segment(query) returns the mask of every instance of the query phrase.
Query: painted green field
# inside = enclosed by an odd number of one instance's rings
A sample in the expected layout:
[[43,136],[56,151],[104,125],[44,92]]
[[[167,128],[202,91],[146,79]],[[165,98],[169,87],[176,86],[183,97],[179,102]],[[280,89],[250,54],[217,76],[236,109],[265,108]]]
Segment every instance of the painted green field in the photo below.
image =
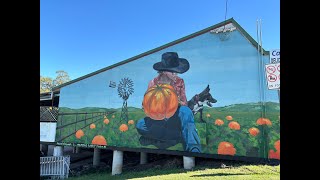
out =
[[[204,108],[203,117],[206,123],[199,122],[199,114],[195,116],[196,125],[201,141],[203,153],[214,154],[226,154],[238,156],[259,157],[266,157],[270,156],[270,151],[275,152],[281,152],[277,148],[277,142],[280,146],[280,115],[278,103],[269,102],[265,104],[265,109],[261,109],[260,103],[237,104],[223,107]],[[57,140],[64,138],[61,142],[70,143],[75,143],[92,144],[93,138],[101,134],[103,140],[99,139],[99,142],[106,143],[107,146],[114,146],[134,148],[146,147],[139,144],[139,135],[135,127],[136,122],[140,119],[145,117],[143,110],[131,107],[128,108],[128,120],[121,119],[121,109],[89,108],[75,109],[59,108],[59,113],[65,113],[86,112],[89,114],[73,115],[59,115],[58,126],[66,126],[57,130]],[[262,117],[262,112],[265,112],[265,117],[269,123],[263,124],[258,119]],[[178,144],[168,149],[182,151],[182,144]],[[75,133],[81,129],[83,134],[77,138]],[[249,132],[250,127],[255,129],[255,133]],[[109,111],[115,111],[114,113],[107,115],[104,114]],[[150,144],[147,148],[157,148]],[[91,114],[91,112],[102,112],[99,114]],[[223,146],[231,146],[230,149],[223,148]]]

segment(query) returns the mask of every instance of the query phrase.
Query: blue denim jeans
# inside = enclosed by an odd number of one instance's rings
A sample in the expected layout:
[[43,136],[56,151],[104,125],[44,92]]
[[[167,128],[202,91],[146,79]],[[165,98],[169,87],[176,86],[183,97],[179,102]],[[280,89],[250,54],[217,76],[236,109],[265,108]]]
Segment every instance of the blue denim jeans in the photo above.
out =
[[144,118],[139,120],[136,125],[137,131],[142,135],[140,139],[142,138],[147,139],[150,143],[147,144],[152,144],[158,147],[165,149],[178,143],[182,143],[183,147],[185,151],[194,152],[201,152],[201,148],[200,139],[197,132],[194,121],[194,117],[192,112],[189,107],[185,106],[179,106],[177,110],[173,116],[167,119],[161,120],[154,120],[149,117]]

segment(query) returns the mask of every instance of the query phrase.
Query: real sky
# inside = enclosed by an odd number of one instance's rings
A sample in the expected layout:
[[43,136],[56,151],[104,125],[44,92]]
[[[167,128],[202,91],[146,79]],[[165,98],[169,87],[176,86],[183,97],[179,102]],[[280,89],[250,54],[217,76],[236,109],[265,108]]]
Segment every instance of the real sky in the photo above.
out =
[[133,1],[127,0],[97,0],[93,1],[81,0],[57,0],[53,1],[45,0],[40,0],[40,75],[54,78],[56,70],[63,70],[69,73],[70,79],[75,79],[158,47],[223,21],[232,17],[257,41],[257,32],[256,23],[257,19],[262,19],[262,44],[265,50],[280,49],[280,0],[209,0],[195,1],[187,0],[161,0],[156,1],[144,0]]

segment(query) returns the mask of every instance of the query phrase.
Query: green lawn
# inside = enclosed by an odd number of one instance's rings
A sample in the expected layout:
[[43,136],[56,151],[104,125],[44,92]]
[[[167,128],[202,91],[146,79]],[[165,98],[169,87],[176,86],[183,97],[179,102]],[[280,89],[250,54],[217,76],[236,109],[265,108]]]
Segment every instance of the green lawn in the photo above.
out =
[[103,180],[108,179],[112,180],[127,179],[152,179],[161,180],[165,179],[169,180],[192,179],[214,179],[225,180],[230,179],[234,180],[243,179],[247,180],[250,179],[257,179],[266,180],[264,179],[272,180],[276,180],[280,179],[280,165],[275,166],[267,165],[240,165],[238,166],[233,166],[226,168],[214,168],[206,166],[196,166],[194,170],[185,170],[182,168],[166,168],[156,167],[148,169],[141,171],[123,171],[123,173],[119,175],[112,176],[110,171],[98,173],[89,174],[77,177],[71,177],[67,179],[72,180]]

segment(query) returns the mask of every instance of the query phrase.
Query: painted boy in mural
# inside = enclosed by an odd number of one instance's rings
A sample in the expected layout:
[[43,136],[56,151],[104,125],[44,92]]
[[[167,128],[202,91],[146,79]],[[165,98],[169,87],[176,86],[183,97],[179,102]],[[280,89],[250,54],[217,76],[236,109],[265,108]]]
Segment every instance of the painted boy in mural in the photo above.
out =
[[153,86],[159,84],[167,84],[171,85],[174,89],[177,95],[178,99],[178,105],[177,109],[173,115],[169,118],[165,118],[162,120],[155,120],[149,117],[144,118],[139,120],[136,125],[137,131],[141,134],[140,141],[141,145],[153,145],[160,149],[165,149],[175,145],[181,142],[185,151],[194,152],[201,152],[200,138],[199,137],[195,126],[193,113],[187,105],[187,101],[186,97],[184,80],[176,75],[177,73],[182,74],[189,70],[189,62],[185,59],[179,58],[177,52],[167,52],[162,54],[162,58],[161,62],[158,62],[153,65],[153,69],[158,70],[158,76],[151,80],[148,85],[148,89]]

